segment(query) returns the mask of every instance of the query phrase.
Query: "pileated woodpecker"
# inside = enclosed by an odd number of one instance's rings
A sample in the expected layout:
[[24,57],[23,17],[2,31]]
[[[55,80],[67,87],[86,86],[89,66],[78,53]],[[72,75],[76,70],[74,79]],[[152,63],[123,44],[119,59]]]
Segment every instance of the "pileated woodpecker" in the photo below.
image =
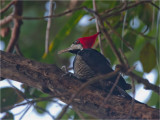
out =
[[[74,72],[74,76],[82,80],[86,80],[95,76],[99,74],[105,74],[115,71],[111,68],[111,64],[110,63],[101,53],[94,49],[92,49],[92,47],[94,44],[96,39],[99,34],[99,33],[93,35],[92,36],[80,38],[74,42],[73,43],[70,47],[64,50],[59,51],[58,53],[60,54],[65,52],[69,52],[75,54],[76,54],[73,65]],[[109,91],[113,85],[118,75],[117,75],[113,77],[102,81],[102,84],[99,82],[93,84],[93,86],[100,88],[104,90],[108,90]],[[121,89],[123,91],[131,89],[131,85],[126,83],[122,76],[120,76],[119,81],[117,84],[117,87]],[[121,94],[121,91],[114,90],[113,93],[117,94]],[[108,84],[109,82],[109,86]]]

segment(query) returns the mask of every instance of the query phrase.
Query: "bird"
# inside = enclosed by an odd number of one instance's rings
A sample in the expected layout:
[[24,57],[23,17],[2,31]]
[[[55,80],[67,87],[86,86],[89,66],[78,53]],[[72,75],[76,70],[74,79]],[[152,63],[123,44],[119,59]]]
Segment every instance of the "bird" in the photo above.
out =
[[[114,71],[112,68],[110,61],[103,55],[95,49],[92,48],[95,43],[97,37],[100,33],[101,32],[97,32],[96,34],[86,37],[82,37],[73,42],[70,47],[59,51],[58,54],[63,54],[61,53],[69,52],[76,55],[75,56],[73,63],[73,68],[74,72],[73,75],[80,80],[84,81],[85,82],[89,79],[98,75],[103,75]],[[131,85],[127,83],[126,82],[122,76],[120,74],[119,80],[115,88],[112,93],[116,95],[121,95],[131,99],[131,97],[124,91],[131,89]],[[92,86],[103,90],[108,91],[111,89],[115,82],[118,76],[119,75],[116,75],[108,79],[104,80],[100,82],[100,81],[97,82],[92,84]]]

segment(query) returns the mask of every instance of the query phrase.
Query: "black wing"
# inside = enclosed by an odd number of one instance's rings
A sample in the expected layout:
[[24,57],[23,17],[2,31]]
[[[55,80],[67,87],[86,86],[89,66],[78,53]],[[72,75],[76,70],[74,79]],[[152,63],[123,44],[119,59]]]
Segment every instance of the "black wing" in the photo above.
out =
[[[79,54],[82,58],[90,68],[98,74],[106,74],[112,72],[113,72],[113,68],[112,70],[111,65],[109,61],[109,60],[106,59],[101,53],[94,49],[85,49],[83,50],[78,52],[78,56]],[[131,89],[131,85],[126,83],[122,76],[121,75],[118,83],[118,87],[119,86],[125,90],[127,90]],[[110,79],[108,79],[114,83],[117,77],[117,75],[115,76]]]
[[104,74],[108,73],[113,71],[111,67],[111,65],[109,61],[100,53],[97,51],[93,49],[85,49],[83,50],[78,52],[78,56],[79,54],[82,58],[91,69],[97,73]]

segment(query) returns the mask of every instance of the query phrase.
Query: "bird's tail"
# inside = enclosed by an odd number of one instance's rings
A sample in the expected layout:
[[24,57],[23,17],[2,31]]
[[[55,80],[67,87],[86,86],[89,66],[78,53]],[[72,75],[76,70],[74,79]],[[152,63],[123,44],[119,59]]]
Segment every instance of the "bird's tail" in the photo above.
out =
[[125,97],[126,99],[133,100],[137,103],[139,103],[144,104],[140,102],[131,97],[127,92],[118,86],[116,86],[116,88],[119,92],[121,96]]

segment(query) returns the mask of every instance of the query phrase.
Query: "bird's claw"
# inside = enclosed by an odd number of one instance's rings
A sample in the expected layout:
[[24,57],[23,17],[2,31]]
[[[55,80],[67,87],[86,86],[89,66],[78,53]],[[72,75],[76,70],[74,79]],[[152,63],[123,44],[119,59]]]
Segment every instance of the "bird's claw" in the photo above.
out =
[[68,77],[75,77],[73,73],[68,72],[64,74],[60,77],[70,76]]
[[66,66],[62,66],[61,69],[63,71],[66,73],[68,73],[67,68]]
[[68,71],[66,66],[62,66],[61,69],[66,73],[61,76],[62,77],[68,76],[71,77],[75,77],[76,78],[73,73],[69,72]]

